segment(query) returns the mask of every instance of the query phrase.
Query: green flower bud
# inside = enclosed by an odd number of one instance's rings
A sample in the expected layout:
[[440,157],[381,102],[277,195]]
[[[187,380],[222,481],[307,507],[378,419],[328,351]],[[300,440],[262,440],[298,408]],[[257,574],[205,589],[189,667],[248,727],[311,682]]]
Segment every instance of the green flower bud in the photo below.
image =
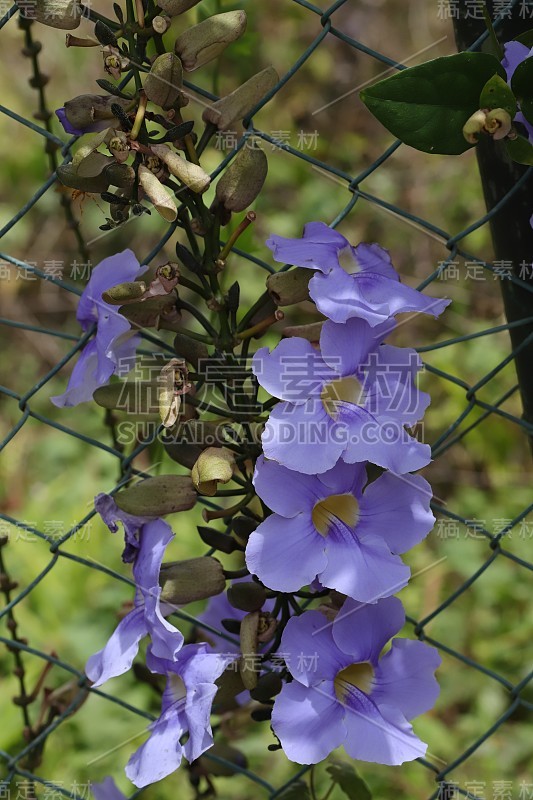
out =
[[176,16],[188,10],[199,3],[201,0],[162,0],[157,4],[165,13],[171,16]]
[[175,43],[175,52],[179,57],[186,71],[193,71],[219,56],[229,44],[239,38],[246,28],[246,13],[240,9],[215,15],[188,29],[178,37]]
[[116,104],[120,106],[125,110],[131,106],[133,101],[106,95],[102,96],[98,95],[80,95],[64,103],[65,115],[69,123],[76,128],[82,129],[99,120],[116,120],[111,109],[111,105]]
[[196,502],[196,493],[193,488],[192,481],[187,476],[167,475],[160,475],[142,481],[119,492],[114,498],[118,507],[125,512],[138,516],[152,516],[157,517],[180,511],[188,510],[193,507]]
[[215,496],[219,482],[225,484],[229,482],[233,475],[233,469],[235,465],[235,458],[232,451],[223,447],[209,447],[201,453],[191,472],[191,478],[195,487],[200,494],[210,496]]
[[228,212],[239,212],[245,210],[256,198],[262,189],[268,170],[267,158],[262,149],[245,145],[239,152],[228,168],[223,174],[216,186],[216,196],[218,201]]
[[230,94],[224,97],[205,108],[202,117],[204,121],[214,124],[221,131],[232,129],[235,124],[243,119],[249,114],[268,92],[272,90],[279,81],[279,77],[275,69],[270,66],[255,75]]
[[93,399],[100,407],[111,410],[123,411],[131,418],[141,418],[146,416],[157,419],[158,415],[157,381],[148,381],[130,380],[99,387],[93,394]]
[[254,581],[250,582],[236,583],[228,588],[227,593],[227,597],[230,604],[235,608],[246,612],[259,611],[262,607],[266,599],[266,590],[262,585]]
[[144,165],[140,165],[138,172],[140,185],[145,193],[164,220],[168,222],[173,222],[177,217],[177,207],[174,201],[157,177]]
[[167,167],[171,174],[178,178],[196,193],[202,193],[207,189],[210,183],[210,177],[200,166],[190,162],[180,156],[163,143],[158,145],[151,145],[151,149],[155,154]]
[[161,601],[175,605],[183,605],[217,595],[224,591],[226,582],[222,565],[218,560],[209,556],[205,556],[177,562],[162,563],[159,581],[162,588]]
[[276,273],[269,276],[267,280],[267,288],[274,302],[279,306],[285,306],[294,304],[309,299],[309,292],[308,285],[310,280],[314,273],[307,269],[297,267],[288,271]]
[[66,30],[73,30],[79,26],[82,13],[82,9],[80,0],[35,0],[30,5],[23,3],[19,3],[21,14],[24,18],[32,19],[36,21],[54,28]]
[[165,110],[170,109],[180,97],[185,101],[179,103],[184,106],[188,101],[183,95],[182,89],[183,85],[183,71],[181,62],[177,56],[172,53],[164,53],[157,58],[152,65],[151,72],[147,75],[143,88],[148,99]]
[[476,144],[479,139],[479,134],[483,131],[486,120],[486,112],[480,109],[471,116],[464,125],[462,130],[465,140],[472,144]]
[[102,294],[102,299],[107,303],[114,305],[122,305],[127,302],[134,301],[143,296],[146,291],[146,284],[142,281],[137,281],[133,282],[127,282],[113,286]]

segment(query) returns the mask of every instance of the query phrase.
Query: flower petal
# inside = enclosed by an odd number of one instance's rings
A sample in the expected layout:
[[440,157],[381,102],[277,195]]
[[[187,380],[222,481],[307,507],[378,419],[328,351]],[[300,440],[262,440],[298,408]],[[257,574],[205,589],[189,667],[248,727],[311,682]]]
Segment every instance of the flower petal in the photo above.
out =
[[299,337],[284,338],[270,353],[267,348],[262,348],[255,353],[252,365],[252,369],[260,384],[264,388],[274,397],[293,403],[305,403],[308,398],[313,395],[319,395],[325,383],[334,379],[335,375],[324,363],[318,351],[306,340]]
[[334,620],[332,634],[335,643],[340,650],[350,655],[354,663],[368,662],[377,665],[380,654],[387,642],[403,627],[405,620],[405,615],[401,601],[395,597],[388,597],[370,605],[365,605],[348,598],[345,602]]
[[126,775],[133,784],[140,788],[161,780],[175,771],[180,765],[183,753],[183,749],[179,741],[184,732],[179,716],[175,708],[171,707],[160,718],[150,725],[150,737],[130,758],[125,769]]
[[439,693],[439,686],[434,676],[434,672],[442,661],[436,649],[424,643],[400,638],[393,640],[391,648],[380,661],[375,673],[374,682],[371,697],[379,707],[383,704],[396,707],[409,720],[431,709],[435,703]]
[[113,778],[109,776],[99,783],[91,783],[90,787],[95,800],[127,800],[125,796],[117,787]]
[[148,633],[143,608],[139,607],[134,609],[121,620],[113,633],[104,648],[89,658],[86,665],[86,674],[95,686],[99,686],[111,678],[121,675],[129,670],[138,651],[140,640]]
[[96,340],[92,338],[81,352],[69,379],[67,387],[64,393],[50,398],[51,402],[58,407],[72,407],[84,402],[92,400],[93,393],[102,384],[96,376],[98,370],[100,378],[105,377],[104,384],[110,378],[114,370],[114,366],[111,361],[101,364],[99,362]]
[[312,686],[320,684],[324,680],[332,681],[340,670],[352,663],[352,657],[339,650],[333,638],[333,623],[323,614],[317,611],[308,611],[289,620],[283,633],[280,653],[283,657],[289,670],[295,679],[304,686]]
[[312,222],[304,226],[303,238],[294,239],[273,235],[267,240],[266,244],[272,251],[275,260],[279,262],[307,268],[316,269],[326,272],[339,268],[339,251],[350,246],[348,240],[339,233],[322,222]]
[[323,493],[323,488],[315,475],[305,475],[286,468],[274,461],[266,460],[262,455],[257,459],[253,481],[256,492],[272,511],[285,517],[293,517],[305,510],[311,513],[314,505]]
[[328,320],[323,324],[320,339],[320,344],[323,360],[337,373],[334,377],[356,375],[359,371],[361,366],[367,362],[368,354],[376,349],[387,334],[395,328],[394,323],[373,328],[363,319],[352,318],[342,325]]

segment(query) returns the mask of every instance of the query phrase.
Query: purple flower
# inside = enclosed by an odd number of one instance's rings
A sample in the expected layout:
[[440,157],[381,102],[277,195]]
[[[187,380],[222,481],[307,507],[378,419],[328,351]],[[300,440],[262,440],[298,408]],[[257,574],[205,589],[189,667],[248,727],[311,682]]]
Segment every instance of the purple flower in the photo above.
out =
[[123,674],[130,668],[139,648],[140,641],[145,635],[150,635],[152,651],[155,657],[173,661],[183,645],[183,634],[164,619],[164,614],[171,612],[172,607],[160,604],[161,589],[159,583],[159,574],[166,547],[174,535],[169,525],[161,519],[156,519],[143,525],[139,535],[140,545],[133,568],[136,590],[133,609],[120,622],[104,648],[89,658],[86,667],[86,674],[96,687],[109,679]]
[[95,800],[126,800],[126,796],[118,789],[113,778],[111,777],[107,777],[100,783],[91,783],[91,789]]
[[430,448],[412,438],[404,426],[415,424],[422,416],[430,400],[429,395],[418,390],[414,381],[422,362],[414,350],[380,344],[392,327],[389,322],[372,328],[363,320],[351,318],[344,325],[326,321],[322,328],[319,353],[308,341],[298,337],[285,338],[271,353],[264,347],[255,354],[252,366],[260,384],[272,395],[284,401],[273,407],[262,439],[265,456],[291,469],[307,474],[320,474],[332,468],[340,458],[349,463],[368,461],[398,473],[414,471],[430,462]]
[[[510,41],[504,45],[504,57],[501,63],[506,72],[508,85],[510,85],[513,76],[517,66],[525,60],[533,55],[533,47],[531,49],[517,41]],[[527,121],[522,112],[518,111],[513,120],[522,124],[526,129],[529,141],[533,143],[533,125]]]
[[117,533],[119,529],[116,522],[121,522],[123,525],[125,538],[125,547],[122,556],[122,560],[126,563],[130,563],[135,561],[140,545],[140,533],[142,526],[155,520],[155,517],[144,517],[132,515],[119,509],[111,495],[100,493],[95,498],[95,507],[104,522],[112,533]]
[[[150,737],[131,757],[126,767],[126,774],[136,787],[143,787],[162,779],[176,770],[184,757],[190,762],[194,761],[214,743],[210,723],[212,702],[218,688],[215,682],[227,666],[228,660],[222,655],[208,652],[207,644],[195,645],[186,645],[181,651],[177,659],[170,661],[154,657],[153,651],[149,649],[147,655],[147,666],[154,672],[168,675],[167,684],[163,697],[160,717],[149,726]],[[180,741],[184,734],[188,734],[187,741],[182,745]]]
[[373,603],[380,598],[394,594],[407,584],[410,571],[397,554],[405,552],[424,538],[433,526],[435,520],[428,506],[432,495],[429,484],[419,476],[397,476],[386,472],[362,491],[367,481],[366,465],[338,463],[333,469],[319,476],[299,474],[261,456],[257,461],[254,483],[257,494],[274,512],[250,535],[246,551],[246,565],[268,588],[283,592],[293,592],[310,583],[317,577],[322,585],[336,590],[364,603]]
[[77,128],[70,123],[67,117],[65,107],[61,107],[54,111],[66,133],[73,135],[80,136],[86,133],[97,132],[109,128],[112,123],[111,119],[103,120],[97,120],[82,128]]
[[50,398],[57,407],[70,407],[92,399],[92,395],[97,388],[105,384],[121,365],[127,364],[134,358],[139,339],[138,335],[133,335],[129,321],[119,313],[117,308],[108,304],[102,300],[102,293],[116,284],[133,281],[146,270],[146,266],[140,264],[131,250],[126,250],[101,261],[93,270],[89,281],[80,298],[76,316],[83,330],[87,331],[96,323],[96,336],[84,348],[74,368],[66,390],[62,395]]
[[302,239],[288,239],[274,235],[266,243],[273,252],[275,260],[318,271],[309,282],[310,295],[320,312],[335,322],[344,322],[353,317],[365,319],[372,327],[386,321],[396,314],[406,312],[416,312],[430,314],[437,317],[451,301],[426,296],[420,292],[400,283],[400,279],[391,262],[388,252],[376,244],[363,244],[353,247],[344,236],[320,221],[306,224]]
[[418,641],[395,639],[386,655],[379,657],[385,644],[402,627],[405,618],[401,602],[395,598],[387,598],[374,605],[362,606],[348,598],[332,624],[318,611],[307,612],[289,621],[283,634],[281,648],[294,681],[285,685],[275,701],[272,717],[272,726],[289,760],[303,764],[317,763],[342,744],[349,756],[355,759],[391,765],[397,765],[424,755],[427,747],[414,733],[408,721],[432,707],[440,690],[433,674],[441,660],[436,650]]

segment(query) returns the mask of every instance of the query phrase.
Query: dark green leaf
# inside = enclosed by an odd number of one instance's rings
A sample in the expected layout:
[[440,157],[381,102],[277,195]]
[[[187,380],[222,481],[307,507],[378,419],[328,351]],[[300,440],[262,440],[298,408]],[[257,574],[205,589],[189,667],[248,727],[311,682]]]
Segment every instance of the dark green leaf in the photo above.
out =
[[528,122],[533,123],[533,57],[526,59],[517,66],[513,75],[511,82],[511,87],[520,104],[521,110]]
[[197,530],[203,542],[209,546],[227,554],[231,553],[240,548],[237,542],[231,537],[219,531],[203,526],[198,526]]
[[117,18],[120,24],[124,24],[124,15],[122,9],[118,3],[114,3],[113,6],[114,11]]
[[455,55],[438,58],[415,67],[403,70],[361,92],[361,99],[386,128],[405,143],[424,152],[446,154],[460,154],[472,146],[463,138],[462,129],[466,121],[479,107],[479,97],[486,83],[493,75],[498,74],[505,79],[505,72],[497,59],[493,55],[482,53],[460,53]]
[[515,140],[507,139],[504,142],[507,152],[513,161],[522,164],[533,166],[533,146],[525,137],[519,136]]
[[96,37],[100,43],[105,46],[108,45],[116,45],[116,38],[112,30],[102,21],[98,20],[95,25],[95,29],[94,32]]
[[493,109],[501,108],[508,112],[513,119],[517,109],[517,103],[513,93],[505,81],[498,75],[493,75],[484,86],[479,99],[479,108],[486,109],[484,108]]
[[328,765],[327,771],[335,783],[350,800],[372,800],[372,795],[367,785],[359,776],[353,767],[349,764],[345,762],[336,761]]
[[533,30],[530,30],[516,37],[513,41],[516,41],[524,45],[529,48],[533,48]]
[[123,99],[131,100],[132,96],[122,91],[115,85],[109,81],[104,79],[97,79],[96,82],[103,90],[114,96],[119,97]]
[[295,781],[276,797],[279,800],[310,800],[310,795],[309,788],[306,783],[300,780]]

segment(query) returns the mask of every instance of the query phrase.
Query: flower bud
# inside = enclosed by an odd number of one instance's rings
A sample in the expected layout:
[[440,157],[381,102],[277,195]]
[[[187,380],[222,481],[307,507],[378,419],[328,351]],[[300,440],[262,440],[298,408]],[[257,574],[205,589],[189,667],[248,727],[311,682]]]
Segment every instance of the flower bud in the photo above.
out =
[[220,594],[224,591],[226,584],[222,565],[216,558],[205,556],[182,561],[163,563],[161,567],[159,581],[162,588],[161,601],[175,605],[183,605]]
[[77,166],[73,164],[60,165],[57,169],[57,174],[58,178],[62,184],[71,188],[81,191],[99,193],[106,191],[110,183],[110,179],[106,174],[106,167],[113,162],[112,158],[100,153],[92,153],[87,157]]
[[129,418],[142,418],[147,416],[154,419],[158,419],[158,398],[157,393],[158,387],[156,381],[129,380],[118,383],[113,383],[97,388],[93,394],[93,399],[100,407],[127,413]]
[[211,496],[215,496],[219,482],[225,484],[229,482],[233,475],[233,469],[235,465],[235,459],[232,451],[223,447],[210,447],[201,453],[191,472],[191,478],[195,487],[200,494]]
[[285,306],[294,304],[309,299],[309,294],[308,285],[310,280],[314,273],[307,269],[297,267],[288,271],[280,272],[270,275],[267,280],[266,285],[271,297],[278,306]]
[[216,196],[218,201],[228,212],[239,212],[245,210],[256,198],[262,189],[268,170],[267,157],[261,148],[249,147],[245,145],[239,152],[228,168],[223,174],[216,186]]
[[110,288],[102,294],[102,299],[107,303],[113,305],[122,305],[130,302],[134,302],[144,295],[146,291],[146,284],[142,281],[135,281],[118,284]]
[[168,222],[173,222],[177,217],[177,207],[174,201],[157,177],[146,167],[141,164],[138,171],[140,185],[160,215]]
[[157,4],[165,13],[171,16],[176,16],[188,10],[199,3],[201,0],[162,0]]
[[127,135],[122,131],[116,129],[108,139],[107,146],[112,155],[114,156],[118,163],[124,163],[128,158],[130,154],[130,147]]
[[294,337],[294,336],[306,339],[312,343],[319,343],[320,335],[324,321],[319,322],[311,323],[303,325],[290,326],[284,327],[281,334],[285,337]]
[[167,475],[160,475],[142,481],[117,493],[114,498],[117,505],[121,510],[136,516],[150,516],[157,517],[180,511],[188,510],[193,507],[196,502],[196,494],[193,488],[192,481],[187,476]]
[[240,635],[241,657],[239,661],[239,671],[245,688],[250,690],[256,688],[258,677],[258,666],[256,655],[257,654],[259,619],[260,615],[258,611],[254,611],[247,614],[241,622]]
[[31,3],[19,3],[21,14],[24,18],[31,19],[54,28],[66,30],[72,30],[79,27],[82,10],[80,0],[35,0]]
[[120,313],[131,322],[134,327],[164,327],[163,323],[174,321],[178,321],[180,317],[179,313],[175,307],[175,295],[171,295],[151,297],[135,302],[129,303],[120,308]]
[[227,589],[227,597],[230,604],[235,608],[246,612],[259,611],[262,607],[266,599],[266,590],[262,585],[254,581],[244,582],[235,583]]
[[479,139],[479,135],[483,130],[486,120],[486,112],[480,109],[471,116],[464,125],[462,130],[465,140],[472,144],[476,144]]
[[236,122],[243,120],[258,104],[268,92],[272,90],[279,81],[279,77],[275,69],[270,66],[255,75],[230,94],[224,97],[205,108],[202,117],[204,121],[212,123],[221,131],[232,129]]
[[178,333],[174,340],[174,348],[177,355],[183,358],[194,367],[197,368],[200,361],[205,361],[208,357],[208,350],[205,344],[194,339],[184,334]]
[[[180,59],[172,53],[164,53],[157,58],[152,65],[151,70],[144,82],[144,91],[148,99],[165,110],[170,109],[183,94],[182,90],[183,84],[183,71]],[[183,98],[185,102],[180,102],[180,105],[187,105],[187,98]]]
[[489,111],[486,116],[484,130],[492,136],[496,141],[504,138],[510,133],[512,126],[512,118],[508,112],[501,108],[497,108]]
[[178,178],[192,190],[196,193],[202,193],[207,189],[210,183],[210,177],[200,166],[190,162],[180,156],[163,143],[158,145],[151,145],[151,149],[155,154],[167,167],[171,174]]
[[239,38],[246,28],[246,13],[242,10],[237,10],[214,15],[202,22],[188,29],[178,37],[175,43],[175,51],[181,60],[186,71],[193,71],[219,56],[229,44]]
[[66,118],[68,122],[73,128],[80,129],[86,128],[96,121],[108,120],[117,120],[110,108],[114,103],[126,110],[133,101],[116,97],[106,95],[102,96],[98,95],[80,95],[64,103],[64,109]]

